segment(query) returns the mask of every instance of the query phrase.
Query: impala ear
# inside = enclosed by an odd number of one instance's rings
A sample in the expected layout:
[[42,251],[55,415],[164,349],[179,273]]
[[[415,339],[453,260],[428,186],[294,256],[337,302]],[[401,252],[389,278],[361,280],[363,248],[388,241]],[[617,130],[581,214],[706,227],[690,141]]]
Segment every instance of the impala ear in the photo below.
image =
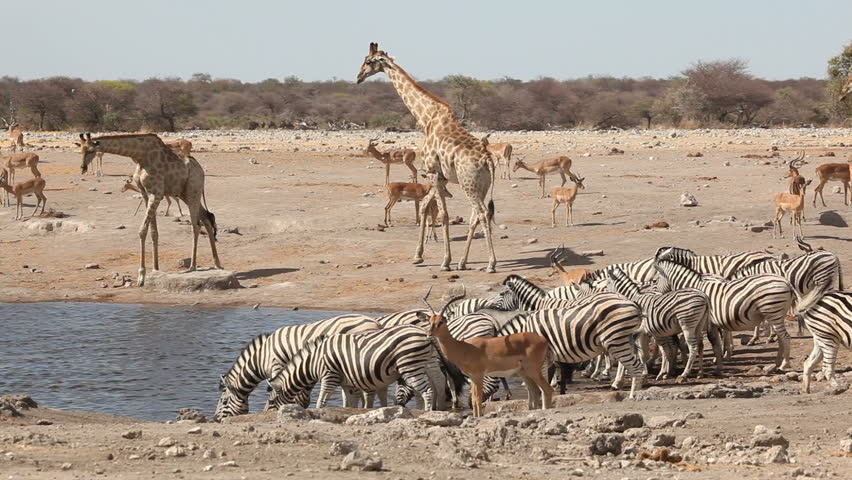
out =
[[79,137],[81,141],[85,141],[85,137],[83,133],[81,133],[80,132]]
[[79,147],[82,145],[78,142],[74,142],[74,146],[75,145]]

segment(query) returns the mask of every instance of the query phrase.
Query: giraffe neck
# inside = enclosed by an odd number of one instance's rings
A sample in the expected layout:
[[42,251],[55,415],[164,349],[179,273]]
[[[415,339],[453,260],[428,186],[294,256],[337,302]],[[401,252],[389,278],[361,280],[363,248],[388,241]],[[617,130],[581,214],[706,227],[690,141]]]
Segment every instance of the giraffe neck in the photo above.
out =
[[160,143],[155,136],[130,136],[126,137],[104,137],[96,138],[100,152],[129,157],[143,168],[147,165],[151,163],[152,158],[157,158],[148,154],[152,150],[161,150]]
[[452,111],[448,104],[431,94],[419,85],[398,65],[392,63],[392,68],[384,69],[397,92],[409,110],[416,119],[421,128],[426,129],[434,118],[439,117],[448,116],[454,119]]

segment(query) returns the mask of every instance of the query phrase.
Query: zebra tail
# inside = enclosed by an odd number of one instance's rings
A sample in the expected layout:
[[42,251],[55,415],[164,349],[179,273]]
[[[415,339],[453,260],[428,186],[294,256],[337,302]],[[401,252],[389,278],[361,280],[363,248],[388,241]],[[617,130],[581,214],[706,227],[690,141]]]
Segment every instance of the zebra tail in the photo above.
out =
[[839,260],[839,258],[837,264],[838,285],[839,290],[844,290],[843,281],[842,266]]
[[465,376],[459,368],[445,357],[441,349],[433,339],[432,345],[448,378],[457,396],[460,395],[467,381]]
[[802,298],[797,304],[794,311],[794,315],[801,321],[801,316],[814,306],[818,302],[820,301],[830,286],[830,284],[822,287],[815,287]]

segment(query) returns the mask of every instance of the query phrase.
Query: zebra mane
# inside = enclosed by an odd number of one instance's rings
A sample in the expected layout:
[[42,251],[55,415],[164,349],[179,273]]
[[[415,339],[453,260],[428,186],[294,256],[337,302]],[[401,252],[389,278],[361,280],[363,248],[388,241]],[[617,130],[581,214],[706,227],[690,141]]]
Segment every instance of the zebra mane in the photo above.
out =
[[300,367],[300,363],[310,361],[310,355],[313,354],[320,344],[327,340],[328,336],[324,335],[317,336],[318,337],[305,342],[303,346],[291,357],[289,362],[286,365],[275,377],[268,379],[268,382],[271,387],[275,383],[280,383],[280,378],[286,374],[292,374],[293,371]]
[[543,296],[545,292],[543,289],[534,283],[518,275],[512,274],[505,278],[502,284],[508,287],[510,284],[515,285],[523,285],[533,289],[538,292]]
[[608,284],[612,284],[615,292],[630,297],[627,295],[636,295],[641,294],[641,287],[635,282],[620,268],[614,265],[610,270],[610,274]]
[[526,319],[529,314],[527,313],[523,313],[513,317],[497,329],[495,336],[502,336],[514,333],[521,331],[519,324],[523,323]]
[[661,267],[666,264],[671,265],[676,269],[682,269],[690,275],[695,275],[700,281],[703,275],[689,266],[681,264],[677,262],[669,260],[655,260],[655,266],[658,272],[660,272],[667,277],[670,277]]
[[[682,262],[688,261],[697,255],[692,250],[676,247],[659,247],[653,257],[658,260],[666,260],[671,261],[674,263],[682,264]],[[661,258],[662,254],[667,253],[666,258]]]
[[237,370],[238,366],[241,367],[247,364],[250,358],[258,354],[261,350],[264,342],[269,338],[270,334],[268,333],[261,333],[248,342],[232,365],[222,378],[230,381],[232,376],[238,376]]

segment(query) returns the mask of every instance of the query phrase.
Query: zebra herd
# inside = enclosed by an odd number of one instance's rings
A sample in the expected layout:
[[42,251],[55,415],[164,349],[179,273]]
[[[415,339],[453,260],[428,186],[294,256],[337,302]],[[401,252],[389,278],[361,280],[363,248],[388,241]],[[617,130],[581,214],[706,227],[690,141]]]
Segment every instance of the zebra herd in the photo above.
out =
[[[682,334],[689,355],[678,382],[690,375],[697,361],[698,374],[703,375],[703,352],[705,335],[712,345],[717,375],[732,352],[731,332],[755,330],[755,341],[761,324],[768,323],[778,338],[777,367],[789,368],[789,337],[785,322],[790,312],[813,333],[814,349],[804,364],[803,389],[810,390],[810,375],[817,361],[823,360],[823,376],[833,381],[838,347],[852,348],[852,292],[843,291],[840,263],[836,255],[825,251],[809,251],[793,258],[779,259],[765,252],[747,252],[730,255],[701,256],[682,248],[662,247],[653,257],[630,263],[615,264],[588,274],[581,284],[559,287],[547,292],[525,278],[512,274],[503,281],[504,289],[492,297],[465,299],[447,306],[445,315],[451,335],[458,340],[533,332],[547,339],[554,362],[574,365],[595,359],[601,364],[615,362],[619,365],[612,387],[620,388],[625,370],[632,376],[630,398],[642,386],[650,359],[647,347],[652,338],[663,352],[659,380],[674,374],[679,338]],[[248,412],[248,395],[265,379],[270,386],[267,409],[293,403],[308,407],[313,386],[321,384],[317,407],[325,406],[331,393],[342,386],[345,406],[355,406],[361,401],[370,408],[377,393],[382,406],[387,405],[387,385],[398,381],[395,402],[404,406],[414,395],[421,397],[424,409],[443,408],[448,397],[457,408],[466,379],[460,371],[446,359],[429,332],[429,309],[411,309],[375,318],[350,313],[305,325],[283,327],[270,334],[257,336],[243,350],[220,382],[221,396],[214,416],[217,420]],[[499,389],[499,378],[486,379],[484,398],[488,398]]]

